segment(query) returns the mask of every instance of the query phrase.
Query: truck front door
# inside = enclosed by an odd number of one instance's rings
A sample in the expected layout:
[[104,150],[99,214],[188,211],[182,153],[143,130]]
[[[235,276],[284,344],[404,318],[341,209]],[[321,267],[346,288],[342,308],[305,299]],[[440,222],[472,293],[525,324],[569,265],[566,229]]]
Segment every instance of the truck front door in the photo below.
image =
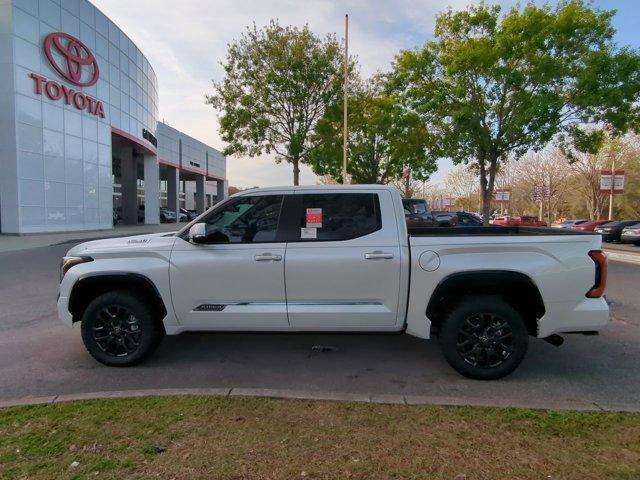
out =
[[280,240],[278,230],[284,195],[262,195],[237,197],[215,209],[202,220],[206,224],[207,244],[194,244],[180,237],[176,242],[171,255],[170,282],[174,309],[179,322],[192,328],[232,330],[258,330],[288,326],[284,278],[284,260],[286,243]]

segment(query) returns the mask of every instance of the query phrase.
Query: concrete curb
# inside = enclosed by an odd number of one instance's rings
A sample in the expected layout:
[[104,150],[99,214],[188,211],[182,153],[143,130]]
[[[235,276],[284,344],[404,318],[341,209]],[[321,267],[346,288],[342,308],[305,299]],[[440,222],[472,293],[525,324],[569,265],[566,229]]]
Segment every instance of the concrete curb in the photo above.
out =
[[640,254],[630,253],[623,253],[618,251],[606,250],[605,248],[605,252],[609,260],[627,263],[640,265]]
[[38,397],[34,396],[0,399],[0,409],[21,406],[48,405],[85,400],[169,396],[203,395],[204,396],[274,398],[281,399],[343,401],[380,404],[411,405],[429,405],[455,407],[463,406],[501,408],[523,408],[537,410],[583,411],[640,413],[640,404],[604,404],[580,400],[567,400],[543,402],[536,402],[517,400],[492,401],[484,399],[464,399],[456,397],[382,394],[359,394],[335,392],[251,388],[188,388],[186,389],[152,389],[79,393]]

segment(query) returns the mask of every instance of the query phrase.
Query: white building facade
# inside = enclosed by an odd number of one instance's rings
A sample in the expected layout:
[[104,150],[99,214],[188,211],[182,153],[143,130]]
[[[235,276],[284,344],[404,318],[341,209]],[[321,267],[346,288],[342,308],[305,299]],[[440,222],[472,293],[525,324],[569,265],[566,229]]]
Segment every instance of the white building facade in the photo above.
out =
[[194,207],[198,212],[226,195],[226,160],[218,151],[158,121],[158,82],[153,68],[137,46],[113,22],[86,0],[0,0],[0,99],[0,232],[15,234],[112,228],[115,220],[124,223],[158,223],[160,206],[173,209]]

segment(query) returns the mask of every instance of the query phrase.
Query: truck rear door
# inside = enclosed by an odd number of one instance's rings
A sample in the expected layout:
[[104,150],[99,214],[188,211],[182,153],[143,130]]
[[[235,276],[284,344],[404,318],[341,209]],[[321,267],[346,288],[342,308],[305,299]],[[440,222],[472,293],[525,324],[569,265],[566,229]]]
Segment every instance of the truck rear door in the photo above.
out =
[[392,329],[397,324],[402,261],[395,215],[391,193],[383,190],[372,192],[353,191],[329,193],[325,190],[316,192],[305,190],[296,192],[295,237],[287,243],[285,277],[289,323],[295,329],[324,330]]

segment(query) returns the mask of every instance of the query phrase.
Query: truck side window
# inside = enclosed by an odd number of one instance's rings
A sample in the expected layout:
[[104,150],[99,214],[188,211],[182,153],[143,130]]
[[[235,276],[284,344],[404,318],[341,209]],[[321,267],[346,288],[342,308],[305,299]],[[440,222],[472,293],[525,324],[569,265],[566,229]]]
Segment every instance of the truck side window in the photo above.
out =
[[263,196],[248,196],[240,197],[228,204],[221,210],[215,211],[205,220],[207,237],[211,239],[209,243],[252,243],[271,242],[275,241],[282,203],[283,195],[265,195]]
[[337,241],[353,239],[370,234],[382,228],[379,200],[377,194],[369,193],[333,193],[329,194],[303,194],[299,241]]

